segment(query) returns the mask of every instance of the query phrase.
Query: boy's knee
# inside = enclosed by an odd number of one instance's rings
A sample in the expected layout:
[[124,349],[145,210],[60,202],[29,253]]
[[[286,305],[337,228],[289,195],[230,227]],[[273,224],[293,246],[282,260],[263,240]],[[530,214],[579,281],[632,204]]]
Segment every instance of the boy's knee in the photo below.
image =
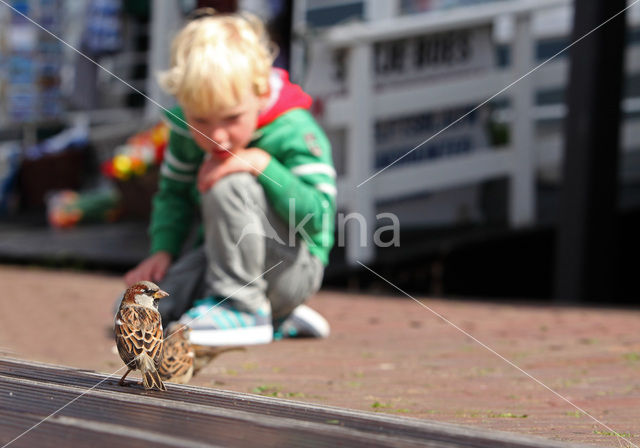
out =
[[215,183],[214,186],[205,193],[202,198],[205,203],[212,206],[219,205],[232,204],[236,205],[244,203],[255,194],[256,187],[261,188],[254,176],[248,173],[234,173],[224,177]]

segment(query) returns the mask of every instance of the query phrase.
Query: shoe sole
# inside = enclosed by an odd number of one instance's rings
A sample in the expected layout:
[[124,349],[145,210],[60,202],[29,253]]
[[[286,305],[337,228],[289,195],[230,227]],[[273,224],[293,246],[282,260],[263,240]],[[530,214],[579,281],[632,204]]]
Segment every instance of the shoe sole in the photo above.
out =
[[190,342],[201,345],[214,346],[241,345],[249,345],[266,344],[272,342],[273,338],[273,327],[270,325],[263,325],[261,326],[233,329],[209,329],[192,329],[190,336]]

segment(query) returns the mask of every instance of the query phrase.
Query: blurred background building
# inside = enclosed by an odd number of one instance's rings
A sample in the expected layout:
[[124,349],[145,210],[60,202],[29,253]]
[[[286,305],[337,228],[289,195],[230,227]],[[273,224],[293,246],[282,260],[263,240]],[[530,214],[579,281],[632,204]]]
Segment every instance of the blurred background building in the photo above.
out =
[[[149,206],[135,201],[152,195],[156,154],[162,150],[162,129],[154,127],[173,100],[162,93],[152,75],[168,65],[170,40],[193,8],[210,5],[220,11],[251,10],[265,19],[281,49],[277,64],[290,70],[292,78],[315,97],[313,111],[332,141],[338,177],[338,227],[344,242],[334,250],[325,283],[340,287],[383,288],[358,262],[373,266],[397,286],[420,293],[515,298],[550,298],[558,295],[558,277],[562,277],[558,236],[566,201],[561,200],[569,98],[570,52],[557,53],[573,42],[574,4],[567,0],[268,0],[209,1],[25,0],[8,3],[44,27],[40,28],[0,4],[0,214],[0,255],[10,260],[39,258],[84,259],[121,269],[145,255],[144,223]],[[623,17],[627,23],[621,117],[612,116],[620,128],[620,141],[602,150],[619,154],[615,212],[617,244],[609,263],[616,273],[609,293],[600,298],[632,301],[638,291],[633,281],[634,255],[639,246],[635,232],[640,204],[640,7],[631,7]],[[51,191],[79,191],[86,215],[103,226],[121,227],[124,237],[113,230],[114,241],[123,240],[129,255],[91,255],[88,249],[59,249],[77,244],[69,232],[90,232],[80,223],[65,235],[40,233],[53,247],[48,254],[45,244],[26,251],[27,241],[39,238],[15,232],[44,226],[44,203],[56,210]],[[47,29],[109,70],[103,70],[49,34]],[[395,235],[391,216],[399,218],[399,235]],[[131,148],[152,145],[153,152]],[[57,195],[57,204],[70,200]],[[104,246],[118,250],[106,239]]]

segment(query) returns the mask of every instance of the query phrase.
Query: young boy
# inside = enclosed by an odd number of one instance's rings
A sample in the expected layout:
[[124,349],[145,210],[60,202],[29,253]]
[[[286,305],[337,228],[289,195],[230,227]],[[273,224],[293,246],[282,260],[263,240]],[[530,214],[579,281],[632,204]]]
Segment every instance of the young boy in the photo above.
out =
[[[124,276],[127,285],[143,279],[154,281],[171,294],[159,304],[164,322],[178,320],[192,326],[191,339],[196,344],[227,345],[268,343],[275,337],[299,336],[326,337],[330,331],[326,319],[302,304],[319,289],[333,240],[336,187],[329,140],[307,110],[313,100],[297,86],[289,82],[287,72],[272,67],[274,53],[259,19],[250,15],[215,15],[191,21],[179,33],[172,44],[172,66],[159,78],[163,88],[176,97],[179,105],[166,115],[172,132],[161,170],[159,190],[154,199],[150,230],[152,255]],[[198,205],[201,211],[205,244],[172,264],[187,236],[194,210]]]

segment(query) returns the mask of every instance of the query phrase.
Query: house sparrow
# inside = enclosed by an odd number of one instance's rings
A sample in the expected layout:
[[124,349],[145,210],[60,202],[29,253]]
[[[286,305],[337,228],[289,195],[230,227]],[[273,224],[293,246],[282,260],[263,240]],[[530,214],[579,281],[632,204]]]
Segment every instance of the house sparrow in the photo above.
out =
[[216,347],[193,344],[192,345],[195,354],[194,365],[194,375],[196,374],[218,356],[223,353],[233,351],[246,351],[245,347]]
[[169,295],[153,283],[148,281],[140,281],[129,287],[125,292],[115,319],[115,331],[116,345],[121,358],[128,369],[120,380],[119,384],[124,386],[124,380],[131,370],[140,370],[142,374],[142,382],[145,389],[167,390],[156,371],[162,357],[163,335],[161,319],[158,309],[158,300]]
[[188,383],[193,376],[216,357],[225,352],[237,350],[244,350],[244,347],[229,347],[219,348],[208,346],[203,346],[189,343],[189,336],[191,332],[190,327],[176,322],[169,325],[166,331],[163,355],[158,371],[163,380],[183,384]]
[[158,368],[158,372],[163,380],[181,384],[187,384],[192,377],[194,370],[194,361],[195,353],[189,341],[189,335],[191,330],[188,326],[173,322],[167,327],[165,338],[162,359]]

